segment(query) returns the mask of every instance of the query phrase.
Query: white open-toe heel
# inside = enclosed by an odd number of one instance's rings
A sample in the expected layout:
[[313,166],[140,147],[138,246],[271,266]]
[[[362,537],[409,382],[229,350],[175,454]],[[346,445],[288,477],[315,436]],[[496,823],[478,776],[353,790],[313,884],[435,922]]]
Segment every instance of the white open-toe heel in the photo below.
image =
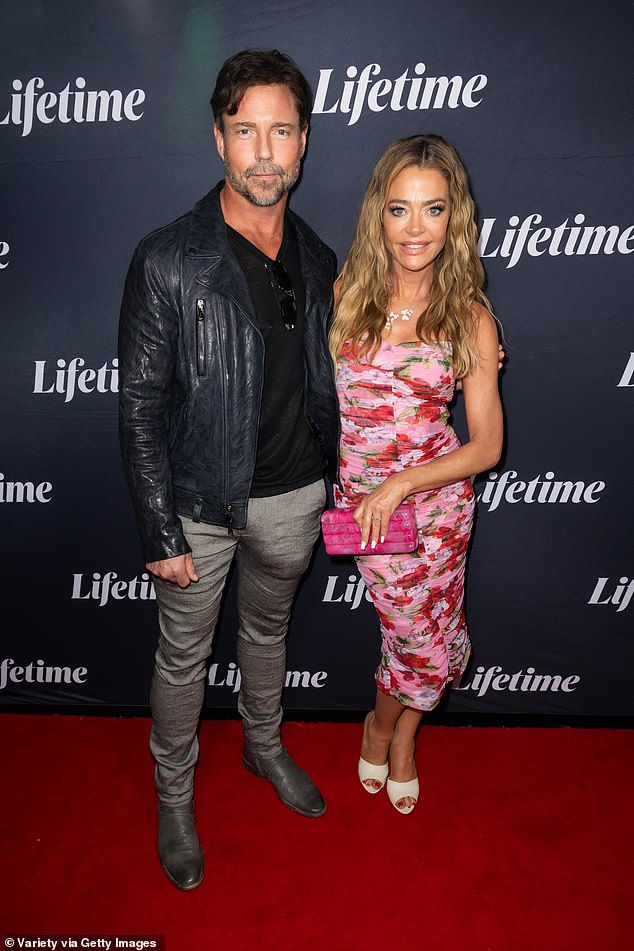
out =
[[[419,781],[417,776],[415,779],[405,782],[399,782],[395,781],[390,778],[387,779],[387,791],[390,801],[398,812],[405,815],[411,813],[415,806],[419,796]],[[407,797],[411,798],[415,800],[414,805],[403,806],[399,806],[398,802]]]
[[[377,794],[383,787],[387,778],[389,767],[387,763],[383,765],[378,765],[372,764],[360,757],[358,765],[358,773],[360,781],[366,791],[371,794]],[[367,781],[372,781],[380,783],[378,787],[373,785],[369,785]]]

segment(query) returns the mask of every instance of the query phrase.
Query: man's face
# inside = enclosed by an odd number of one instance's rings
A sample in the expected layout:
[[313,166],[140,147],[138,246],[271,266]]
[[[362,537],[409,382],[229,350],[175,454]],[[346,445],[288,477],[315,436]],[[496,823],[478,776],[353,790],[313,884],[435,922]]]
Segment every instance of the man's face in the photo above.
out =
[[306,141],[306,130],[300,130],[298,110],[292,95],[286,86],[278,85],[266,86],[258,85],[247,88],[236,114],[223,116],[224,132],[214,126],[214,133],[219,154],[224,163],[226,180],[229,187],[255,205],[261,207],[275,205],[283,198],[297,181]]

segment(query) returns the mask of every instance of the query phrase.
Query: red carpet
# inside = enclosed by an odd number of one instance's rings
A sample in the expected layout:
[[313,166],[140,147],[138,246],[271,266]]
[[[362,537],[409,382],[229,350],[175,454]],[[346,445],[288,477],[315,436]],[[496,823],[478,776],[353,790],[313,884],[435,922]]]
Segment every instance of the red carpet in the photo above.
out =
[[365,795],[355,775],[361,726],[357,724],[286,724],[283,736],[291,754],[311,771],[330,805],[325,816],[314,821],[299,817],[279,804],[272,787],[241,769],[241,727],[236,721],[204,722],[201,729],[201,763],[197,779],[197,817],[206,857],[206,877],[198,890],[181,894],[166,881],[155,854],[155,814],[151,762],[147,750],[148,720],[7,714],[0,716],[3,781],[0,949],[7,934],[166,935],[166,951],[360,951],[364,949],[468,949],[472,951],[620,950],[631,946],[634,922],[632,790],[634,779],[631,730],[427,727],[420,733],[418,754],[422,799],[412,816],[399,816],[383,794]]

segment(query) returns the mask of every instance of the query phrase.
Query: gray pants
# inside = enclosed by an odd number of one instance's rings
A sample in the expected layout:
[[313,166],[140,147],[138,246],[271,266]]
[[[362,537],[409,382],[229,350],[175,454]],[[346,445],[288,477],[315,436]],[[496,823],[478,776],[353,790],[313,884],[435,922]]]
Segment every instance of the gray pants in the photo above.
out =
[[156,763],[155,786],[160,802],[179,806],[192,800],[194,771],[198,756],[197,728],[203,701],[207,671],[222,595],[231,563],[236,557],[238,570],[238,618],[237,662],[242,675],[238,706],[243,722],[246,746],[260,758],[275,757],[280,751],[281,697],[286,675],[286,639],[293,599],[318,535],[326,495],[323,481],[277,496],[250,499],[247,526],[230,536],[225,528],[181,519],[200,580],[184,589],[155,578],[159,614],[160,634],[151,691],[152,724],[150,747]]

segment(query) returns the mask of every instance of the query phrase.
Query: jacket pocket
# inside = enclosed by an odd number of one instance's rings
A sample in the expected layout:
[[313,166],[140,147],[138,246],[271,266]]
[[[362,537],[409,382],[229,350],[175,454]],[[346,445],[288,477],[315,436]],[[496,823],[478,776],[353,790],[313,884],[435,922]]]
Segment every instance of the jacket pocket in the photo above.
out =
[[196,304],[196,349],[197,371],[198,375],[202,376],[206,374],[206,314],[205,301],[202,299],[197,299]]

